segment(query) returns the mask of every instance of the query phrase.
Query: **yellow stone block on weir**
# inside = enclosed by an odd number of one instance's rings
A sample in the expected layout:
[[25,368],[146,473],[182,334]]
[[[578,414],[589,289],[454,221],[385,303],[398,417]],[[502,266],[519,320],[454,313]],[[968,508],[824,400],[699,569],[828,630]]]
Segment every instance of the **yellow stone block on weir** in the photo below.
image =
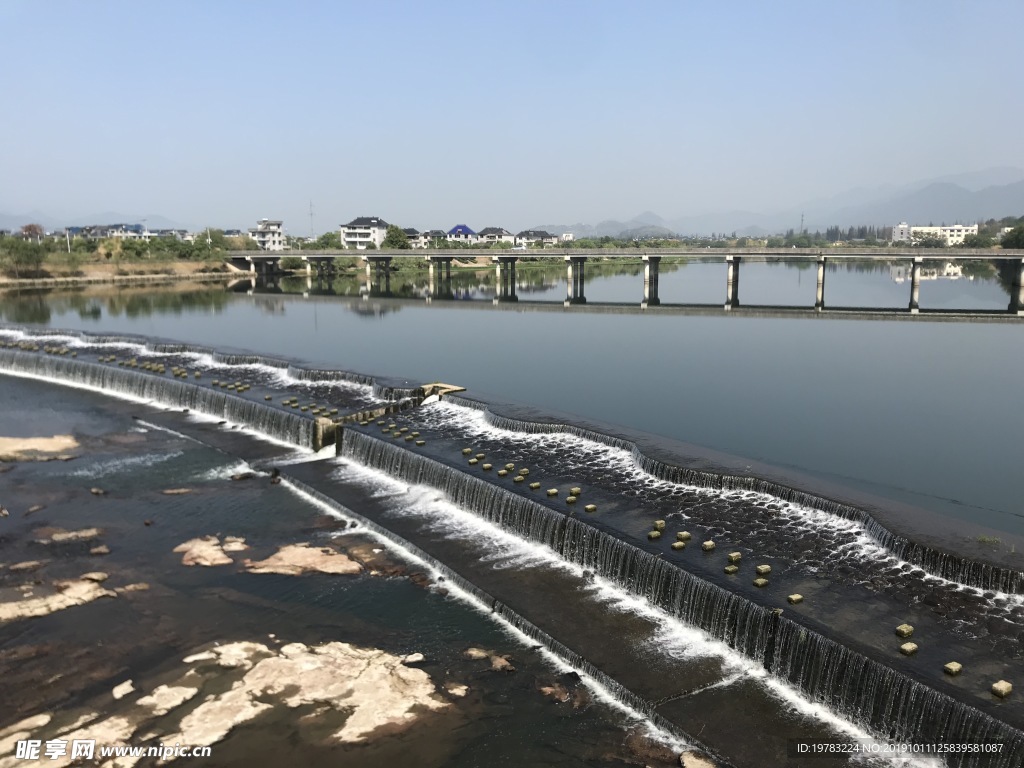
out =
[[912,642],[908,642],[901,645],[899,650],[903,654],[908,656],[912,655],[916,653],[918,649],[918,645]]
[[1000,698],[1006,698],[1012,691],[1012,685],[1009,681],[1001,680],[992,685],[991,690],[993,694]]
[[908,638],[912,636],[915,628],[911,625],[905,623],[896,627],[895,631],[898,637],[903,638]]

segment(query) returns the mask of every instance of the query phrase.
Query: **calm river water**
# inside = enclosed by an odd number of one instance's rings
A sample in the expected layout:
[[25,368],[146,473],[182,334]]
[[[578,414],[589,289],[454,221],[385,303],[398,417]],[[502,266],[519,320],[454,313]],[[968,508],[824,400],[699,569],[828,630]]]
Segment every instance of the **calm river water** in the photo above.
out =
[[[1017,406],[1024,369],[1024,329],[1017,321],[987,322],[832,319],[676,313],[618,314],[563,307],[566,271],[560,262],[552,268],[518,269],[520,308],[492,308],[494,276],[491,269],[456,274],[455,293],[468,301],[419,303],[381,298],[360,299],[356,278],[308,287],[305,279],[287,280],[266,292],[217,285],[164,288],[91,288],[73,292],[31,292],[4,296],[0,308],[3,320],[98,332],[127,332],[300,359],[308,364],[422,381],[444,381],[468,387],[474,395],[529,404],[646,431],[800,472],[1005,531],[1024,533],[1024,515],[1019,506],[1019,439],[1024,421]],[[899,267],[840,268],[837,264],[826,273],[826,306],[906,308],[910,289]],[[815,287],[814,271],[794,264],[744,263],[740,291],[742,305],[812,306]],[[921,309],[1006,310],[1009,295],[993,273],[923,281]],[[661,301],[722,306],[726,269],[719,263],[662,266]],[[587,302],[641,302],[643,288],[641,266],[587,267]],[[401,273],[392,278],[392,290],[411,299],[426,292],[426,274]],[[534,301],[551,301],[547,311],[515,311]]]

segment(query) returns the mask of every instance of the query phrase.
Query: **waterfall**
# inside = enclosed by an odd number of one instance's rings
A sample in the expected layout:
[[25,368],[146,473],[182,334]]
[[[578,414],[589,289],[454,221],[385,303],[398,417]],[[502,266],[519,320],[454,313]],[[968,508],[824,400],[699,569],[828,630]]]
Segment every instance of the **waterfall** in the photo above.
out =
[[309,382],[346,383],[363,386],[371,388],[374,396],[381,400],[392,402],[409,399],[421,400],[424,395],[423,388],[418,386],[403,386],[381,382],[371,376],[344,371],[325,369],[312,369],[292,365],[288,367],[288,374],[297,380]]
[[446,395],[444,399],[449,403],[483,412],[488,423],[496,428],[532,434],[562,433],[629,452],[638,467],[653,477],[663,481],[719,491],[746,491],[772,496],[786,502],[834,515],[860,524],[874,541],[897,557],[945,579],[981,589],[1010,593],[1024,593],[1024,572],[977,561],[916,543],[889,530],[866,510],[756,477],[722,474],[685,468],[646,456],[632,441],[569,424],[532,422],[496,415],[483,403],[459,395]]
[[223,352],[204,346],[185,343],[154,341],[145,337],[98,335],[77,331],[50,329],[28,329],[0,324],[0,328],[14,330],[29,337],[66,337],[75,339],[82,344],[100,346],[107,345],[138,346],[141,354],[170,355],[188,354],[209,356],[214,364],[226,366],[261,366],[280,370],[297,380],[310,382],[347,383],[371,388],[375,396],[384,400],[396,400],[422,397],[422,387],[379,382],[374,377],[342,370],[306,368],[286,359],[256,354]]
[[763,666],[766,671],[803,691],[807,696],[890,740],[919,743],[1003,742],[1003,753],[949,755],[950,765],[1011,767],[1024,763],[1024,733],[972,707],[787,618],[690,573],[602,529],[599,521],[581,520],[425,456],[357,430],[345,430],[340,455],[409,483],[427,485],[445,493],[450,501],[519,536],[548,546],[566,560],[591,570],[692,626],[697,627]]
[[37,376],[47,379],[76,384],[99,390],[153,401],[172,408],[182,408],[243,425],[275,439],[306,448],[314,448],[315,425],[313,420],[305,416],[190,382],[160,377],[144,372],[74,359],[42,355],[0,347],[0,369]]

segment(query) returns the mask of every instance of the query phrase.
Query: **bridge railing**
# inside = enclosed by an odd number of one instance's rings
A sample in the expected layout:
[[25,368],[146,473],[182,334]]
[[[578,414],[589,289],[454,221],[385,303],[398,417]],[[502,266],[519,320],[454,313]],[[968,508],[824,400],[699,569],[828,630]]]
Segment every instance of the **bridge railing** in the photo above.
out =
[[856,248],[644,248],[608,249],[571,249],[551,247],[542,249],[521,250],[509,249],[418,249],[396,250],[296,250],[270,252],[266,251],[237,251],[226,254],[228,259],[279,259],[283,257],[328,257],[349,258],[382,257],[423,259],[432,256],[460,258],[494,257],[542,258],[587,257],[638,258],[646,255],[651,256],[723,259],[727,256],[752,257],[771,257],[791,259],[848,258],[882,260],[921,258],[931,260],[983,259],[990,260],[1024,259],[1024,250],[998,249]]

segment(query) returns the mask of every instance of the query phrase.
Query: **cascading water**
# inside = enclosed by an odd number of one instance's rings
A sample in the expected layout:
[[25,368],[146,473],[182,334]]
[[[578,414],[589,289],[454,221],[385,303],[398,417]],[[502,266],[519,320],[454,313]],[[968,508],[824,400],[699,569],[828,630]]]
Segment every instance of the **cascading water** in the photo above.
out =
[[1024,572],[976,561],[919,544],[892,532],[865,510],[756,477],[719,474],[680,467],[647,456],[632,441],[568,424],[532,422],[496,415],[480,402],[456,395],[446,395],[445,400],[449,403],[483,412],[488,423],[496,428],[531,434],[568,434],[593,442],[628,451],[639,468],[656,479],[710,490],[749,492],[772,496],[786,502],[827,513],[860,524],[875,542],[898,558],[918,566],[930,573],[945,579],[981,589],[1009,593],[1024,593]]
[[769,673],[797,687],[811,699],[892,740],[923,743],[1003,743],[1002,753],[948,755],[951,766],[1019,766],[1024,760],[1024,734],[1009,725],[804,626],[707,581],[600,529],[597,523],[577,519],[487,481],[455,470],[443,463],[356,430],[345,431],[340,455],[409,483],[430,486],[443,492],[450,501],[519,536],[548,546],[565,559],[590,570],[649,601],[688,624],[696,626],[764,666]]
[[713,755],[714,751],[689,734],[683,733],[676,724],[666,719],[657,712],[656,704],[647,700],[630,690],[528,620],[511,608],[463,577],[463,576],[418,547],[371,520],[340,504],[316,489],[285,473],[286,481],[302,493],[345,516],[356,520],[364,527],[386,540],[396,544],[414,557],[429,565],[453,585],[478,601],[482,605],[490,607],[492,613],[531,640],[541,645],[557,658],[583,675],[587,676],[608,692],[613,699],[647,719],[657,728],[681,738]]
[[0,369],[62,381],[160,403],[169,407],[183,408],[244,425],[275,439],[313,449],[315,428],[314,421],[304,416],[187,382],[159,377],[129,369],[115,368],[82,360],[33,354],[11,349],[0,349]]

